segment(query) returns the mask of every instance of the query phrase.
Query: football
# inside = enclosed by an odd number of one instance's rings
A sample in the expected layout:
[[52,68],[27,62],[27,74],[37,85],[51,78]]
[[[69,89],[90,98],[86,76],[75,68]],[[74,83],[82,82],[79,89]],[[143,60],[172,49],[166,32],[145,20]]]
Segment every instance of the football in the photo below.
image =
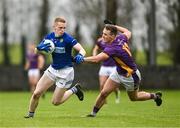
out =
[[50,43],[50,51],[49,49],[48,53],[52,53],[55,49],[55,47],[54,43],[50,40],[46,39],[45,41],[44,39],[44,44]]

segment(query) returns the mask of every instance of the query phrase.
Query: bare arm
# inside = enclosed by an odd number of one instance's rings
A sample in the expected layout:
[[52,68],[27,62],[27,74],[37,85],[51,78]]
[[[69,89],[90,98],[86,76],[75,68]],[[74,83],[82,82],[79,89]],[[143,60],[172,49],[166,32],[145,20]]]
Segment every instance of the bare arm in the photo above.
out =
[[86,57],[84,59],[85,62],[90,62],[97,63],[105,60],[109,58],[109,57],[106,53],[102,52],[98,54],[99,55]]
[[41,69],[44,67],[45,61],[43,56],[41,55],[39,55],[38,58],[38,68]]
[[115,25],[118,31],[125,35],[126,35],[126,36],[128,39],[128,41],[131,37],[131,32],[127,29],[123,27],[116,25]]
[[30,65],[28,60],[27,59],[24,67],[24,70],[28,70]]
[[82,55],[85,56],[86,52],[82,46],[80,45],[82,44],[77,43],[77,44],[72,47]]
[[98,54],[99,49],[98,45],[95,45],[92,52],[92,55],[95,56]]

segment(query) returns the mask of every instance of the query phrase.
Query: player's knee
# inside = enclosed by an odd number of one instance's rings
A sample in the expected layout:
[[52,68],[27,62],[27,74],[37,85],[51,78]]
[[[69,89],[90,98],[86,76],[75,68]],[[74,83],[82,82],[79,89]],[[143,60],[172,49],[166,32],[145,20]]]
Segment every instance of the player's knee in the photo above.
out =
[[41,93],[39,92],[36,93],[35,91],[33,94],[33,99],[39,99],[39,98],[41,95]]
[[130,97],[128,98],[132,101],[137,101],[137,97]]
[[100,96],[105,99],[108,95],[108,93],[103,91],[101,91]]
[[55,106],[57,106],[61,104],[62,103],[56,100],[52,100],[52,104]]

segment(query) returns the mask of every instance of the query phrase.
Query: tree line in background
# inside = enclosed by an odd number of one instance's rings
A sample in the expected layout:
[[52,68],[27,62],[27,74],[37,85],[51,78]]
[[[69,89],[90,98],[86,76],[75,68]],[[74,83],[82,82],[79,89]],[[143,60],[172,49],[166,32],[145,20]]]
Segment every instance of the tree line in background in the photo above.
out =
[[[126,0],[124,4],[124,5],[126,9],[123,16],[122,14],[121,17],[122,21],[118,21],[118,16],[117,11],[119,7],[117,6],[118,0],[106,0],[106,3],[101,0],[95,1],[91,0],[74,0],[74,1],[77,5],[75,8],[77,9],[76,11],[78,12],[76,17],[79,18],[87,17],[83,19],[90,19],[89,20],[83,22],[91,22],[90,20],[92,16],[96,16],[96,20],[97,25],[96,30],[94,33],[94,41],[100,34],[100,33],[102,26],[102,19],[109,19],[113,21],[115,23],[128,24],[128,26],[131,26],[132,19],[131,15],[127,15],[125,14],[130,14],[133,10],[133,8],[131,4],[131,0]],[[178,54],[178,50],[180,49],[180,1],[178,0],[174,4],[170,4],[171,0],[164,1],[165,3],[169,5],[168,8],[171,13],[176,15],[170,15],[169,17],[173,23],[174,27],[175,28],[173,32],[169,32],[170,40],[170,50],[173,55],[173,64],[178,65],[180,64],[180,54]],[[156,65],[156,28],[155,30],[156,24],[156,2],[159,2],[155,0],[151,0],[149,1],[150,9],[146,15],[147,22],[148,26],[148,43],[149,47],[145,50],[146,52],[147,60],[147,64],[152,65]],[[8,9],[6,4],[6,0],[2,0],[2,31],[3,43],[2,47],[3,51],[3,65],[9,66],[11,63],[9,55],[8,42],[8,20],[7,11]],[[42,4],[39,10],[39,16],[40,24],[38,30],[38,40],[42,39],[42,38],[48,31],[47,25],[50,7],[49,2],[49,0],[42,0]],[[26,41],[26,35],[21,34],[21,44],[22,58],[22,62],[20,63],[24,64],[25,63]],[[78,22],[75,29],[75,36],[78,40],[81,38],[79,30],[80,23]],[[82,10],[82,8],[78,10],[78,3],[86,7],[86,10]],[[103,18],[101,17],[100,19],[101,14],[104,9],[105,13]],[[147,2],[148,1],[142,0],[143,3]]]

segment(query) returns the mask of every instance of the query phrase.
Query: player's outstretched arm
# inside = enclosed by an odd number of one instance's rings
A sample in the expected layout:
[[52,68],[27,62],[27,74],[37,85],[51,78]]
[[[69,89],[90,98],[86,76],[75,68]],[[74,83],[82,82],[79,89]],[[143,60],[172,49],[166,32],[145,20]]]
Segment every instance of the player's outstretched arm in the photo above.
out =
[[126,36],[129,40],[131,37],[131,33],[128,29],[121,26],[115,25],[118,31],[125,35],[126,35]]
[[106,53],[102,52],[98,54],[99,55],[86,57],[84,59],[85,62],[90,62],[97,63],[105,60],[109,58],[109,57]]
[[95,45],[92,51],[92,55],[94,56],[98,54],[99,49],[98,45]]

